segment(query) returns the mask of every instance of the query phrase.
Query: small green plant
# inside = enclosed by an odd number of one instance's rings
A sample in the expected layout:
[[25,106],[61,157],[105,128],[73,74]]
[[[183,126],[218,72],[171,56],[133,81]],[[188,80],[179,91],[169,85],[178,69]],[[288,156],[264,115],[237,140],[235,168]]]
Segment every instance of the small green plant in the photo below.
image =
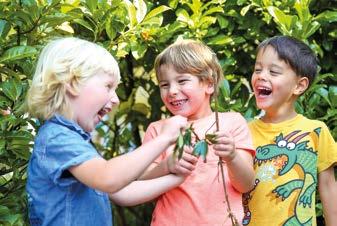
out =
[[[192,154],[199,157],[200,156],[202,157],[204,162],[208,161],[207,160],[206,158],[208,151],[208,145],[217,143],[216,142],[216,138],[218,137],[214,134],[210,134],[206,132],[205,137],[204,139],[200,139],[198,135],[197,135],[194,130],[193,125],[192,123],[189,128],[179,134],[174,151],[174,154],[179,157],[178,158],[179,160],[182,156],[183,152],[185,146],[193,147],[193,151]],[[196,142],[193,145],[192,140],[192,133],[195,137]]]

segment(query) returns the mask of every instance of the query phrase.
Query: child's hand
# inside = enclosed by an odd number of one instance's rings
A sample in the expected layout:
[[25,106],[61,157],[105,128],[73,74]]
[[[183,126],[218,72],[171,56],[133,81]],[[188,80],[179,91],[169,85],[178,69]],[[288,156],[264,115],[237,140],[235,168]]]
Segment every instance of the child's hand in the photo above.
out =
[[178,115],[167,119],[164,121],[163,126],[161,129],[161,135],[165,135],[164,136],[169,138],[170,139],[170,143],[174,143],[179,135],[181,129],[183,129],[188,126],[187,122],[187,118]]
[[167,159],[167,164],[169,172],[172,173],[180,175],[184,177],[185,177],[191,174],[191,173],[195,168],[196,164],[198,161],[198,157],[192,155],[193,149],[192,151],[192,147],[185,147],[184,150],[183,154],[181,159],[179,159],[172,153]]
[[232,160],[234,159],[236,155],[234,139],[232,135],[228,133],[219,131],[215,133],[216,137],[216,142],[213,147],[215,154],[216,155],[220,157],[225,161],[227,162]]

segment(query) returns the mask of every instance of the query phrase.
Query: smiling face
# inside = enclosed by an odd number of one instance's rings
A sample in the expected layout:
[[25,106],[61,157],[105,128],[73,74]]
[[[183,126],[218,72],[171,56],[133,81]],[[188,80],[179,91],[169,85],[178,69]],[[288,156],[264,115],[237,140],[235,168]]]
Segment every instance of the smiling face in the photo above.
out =
[[307,86],[307,78],[303,77],[297,76],[294,70],[284,61],[279,59],[277,52],[271,46],[267,46],[259,51],[257,55],[253,76],[251,81],[256,100],[257,107],[266,111],[267,114],[288,114],[294,112],[294,104],[298,95],[304,92]]
[[167,65],[163,64],[165,65],[160,66],[160,72],[158,76],[159,85],[160,89],[161,97],[165,105],[172,114],[176,115],[180,115],[186,117],[190,120],[195,120],[209,115],[212,113],[210,105],[210,99],[211,95],[214,91],[213,84],[209,82],[201,82],[197,76],[187,73],[180,73],[176,71],[172,65]]
[[73,120],[79,124],[87,133],[93,131],[97,124],[102,120],[103,116],[111,111],[113,106],[118,105],[119,101],[116,91],[115,93],[118,83],[112,75],[102,72],[92,76],[86,80],[79,86],[79,90],[78,94],[70,94],[73,92],[68,87],[68,94],[70,101],[71,106],[73,113]]

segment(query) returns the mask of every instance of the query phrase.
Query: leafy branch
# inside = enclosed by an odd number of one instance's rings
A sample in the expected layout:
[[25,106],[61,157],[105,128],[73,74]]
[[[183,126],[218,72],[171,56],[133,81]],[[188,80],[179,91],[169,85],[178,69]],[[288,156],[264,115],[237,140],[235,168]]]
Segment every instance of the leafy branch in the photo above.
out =
[[[184,133],[181,132],[178,137],[174,151],[174,155],[178,155],[179,160],[182,156],[183,152],[185,146],[193,147],[193,152],[191,153],[195,156],[201,156],[205,162],[207,161],[206,157],[208,152],[208,145],[216,143],[216,135],[214,134],[207,134],[205,135],[205,139],[200,139],[196,133],[194,129],[193,124],[187,129],[186,129]],[[192,145],[192,134],[194,135],[196,139],[196,143]]]

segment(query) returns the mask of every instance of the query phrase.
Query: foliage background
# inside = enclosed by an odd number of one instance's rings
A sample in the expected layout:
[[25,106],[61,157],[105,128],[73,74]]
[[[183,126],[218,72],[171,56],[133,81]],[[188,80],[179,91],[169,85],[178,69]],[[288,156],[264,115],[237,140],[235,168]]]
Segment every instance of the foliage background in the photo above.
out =
[[[32,76],[36,59],[41,48],[48,40],[62,36],[76,36],[98,43],[110,51],[119,62],[122,74],[122,83],[117,91],[122,103],[101,127],[97,128],[96,145],[107,159],[128,152],[140,144],[144,130],[150,122],[169,114],[162,106],[152,67],[155,56],[164,48],[179,38],[190,38],[202,40],[216,52],[223,68],[226,79],[223,84],[219,97],[221,111],[233,110],[240,112],[249,120],[259,114],[251,97],[249,82],[253,67],[256,45],[268,37],[281,34],[291,35],[306,41],[317,54],[321,68],[319,77],[309,91],[299,99],[296,110],[310,118],[314,118],[324,121],[329,127],[335,139],[337,138],[337,88],[336,84],[337,76],[336,52],[337,44],[337,0],[331,0],[209,0],[162,0],[154,1],[132,0],[0,0],[0,125],[0,225],[27,225],[27,206],[25,194],[26,168],[33,143],[34,133],[39,125],[37,121],[28,117],[24,109],[24,98]],[[114,207],[115,225],[149,225],[153,203],[133,207]],[[319,199],[317,205],[319,225],[324,225]]]

